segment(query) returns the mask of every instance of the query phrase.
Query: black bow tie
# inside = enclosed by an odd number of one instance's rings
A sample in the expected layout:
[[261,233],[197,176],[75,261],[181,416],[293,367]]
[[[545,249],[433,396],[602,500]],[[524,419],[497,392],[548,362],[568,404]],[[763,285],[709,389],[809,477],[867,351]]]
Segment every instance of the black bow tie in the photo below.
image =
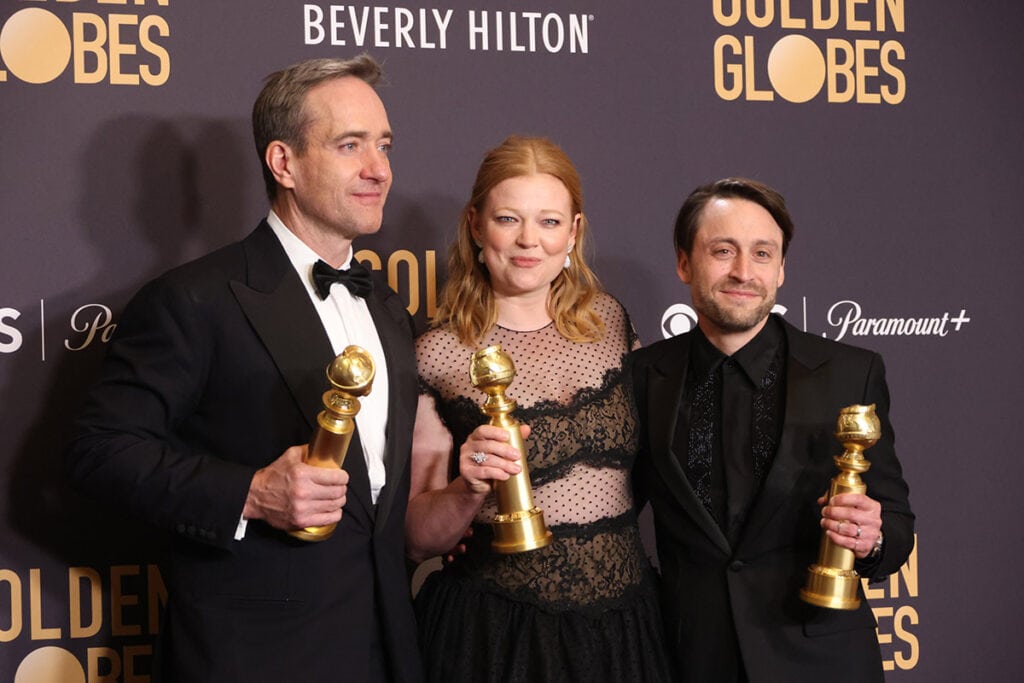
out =
[[313,280],[317,293],[321,299],[327,299],[332,284],[338,282],[344,285],[355,296],[365,298],[372,292],[372,283],[369,271],[360,263],[353,259],[348,270],[336,270],[322,260],[318,260],[313,267]]

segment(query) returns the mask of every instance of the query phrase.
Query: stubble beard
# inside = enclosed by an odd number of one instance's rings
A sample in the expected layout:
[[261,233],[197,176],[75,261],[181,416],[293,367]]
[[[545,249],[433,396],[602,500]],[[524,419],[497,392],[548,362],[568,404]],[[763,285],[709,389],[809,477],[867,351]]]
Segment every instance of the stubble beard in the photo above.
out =
[[722,332],[731,333],[746,332],[760,324],[770,313],[776,302],[776,295],[766,296],[758,307],[750,310],[738,310],[719,305],[712,296],[701,296],[699,301],[694,300],[694,306],[699,316],[704,318]]

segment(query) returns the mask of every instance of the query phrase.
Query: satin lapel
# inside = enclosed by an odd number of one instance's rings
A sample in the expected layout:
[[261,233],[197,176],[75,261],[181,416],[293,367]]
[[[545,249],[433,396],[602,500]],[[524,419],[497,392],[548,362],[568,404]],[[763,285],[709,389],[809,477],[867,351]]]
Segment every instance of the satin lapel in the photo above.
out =
[[652,460],[658,473],[679,504],[697,523],[714,543],[726,553],[732,553],[727,538],[695,493],[672,447],[688,367],[689,339],[684,337],[678,339],[678,344],[672,353],[664,355],[649,371],[647,393],[647,401],[649,418],[648,433]]
[[404,365],[409,362],[400,349],[401,340],[410,338],[411,330],[402,326],[388,310],[379,291],[384,285],[379,279],[375,281],[375,291],[366,301],[383,349],[388,370],[389,384],[388,416],[385,439],[384,463],[387,483],[378,496],[377,515],[375,525],[378,530],[384,528],[393,505],[396,490],[409,465],[408,450],[404,445],[406,440],[398,436],[397,430],[407,429],[407,422],[413,416],[402,414],[403,394],[414,389],[399,380],[406,374]]
[[[242,310],[267,350],[306,422],[311,436],[316,425],[316,415],[323,410],[322,395],[329,386],[324,372],[334,356],[328,337],[303,285],[270,227],[265,222],[242,243],[245,249],[248,270],[246,282],[232,281],[230,286]],[[349,498],[358,498],[364,507],[368,507],[369,501],[357,487],[349,486]],[[355,438],[347,457],[362,453]]]
[[809,415],[814,414],[813,407],[821,394],[816,389],[815,374],[826,358],[817,356],[803,344],[802,333],[787,324],[786,329],[788,346],[786,400],[783,428],[776,454],[760,494],[748,516],[749,522],[742,532],[740,543],[761,533],[772,517],[790,497],[809,459],[811,451],[806,442],[808,434],[803,427]]

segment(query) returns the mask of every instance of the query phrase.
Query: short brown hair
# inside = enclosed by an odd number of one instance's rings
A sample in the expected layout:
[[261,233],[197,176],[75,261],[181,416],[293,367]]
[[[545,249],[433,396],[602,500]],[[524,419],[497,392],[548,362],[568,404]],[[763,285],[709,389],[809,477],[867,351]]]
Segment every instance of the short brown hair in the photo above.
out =
[[783,232],[782,253],[784,258],[795,227],[782,195],[771,187],[757,181],[743,178],[726,178],[697,188],[687,197],[677,217],[674,230],[674,244],[677,253],[691,254],[700,216],[704,208],[714,198],[740,198],[756,203],[768,211]]
[[305,60],[269,75],[265,80],[265,84],[254,104],[252,115],[253,134],[268,196],[272,201],[276,195],[277,183],[264,158],[268,145],[276,140],[286,143],[300,153],[306,148],[306,129],[310,123],[305,107],[306,94],[314,87],[325,81],[347,77],[359,78],[371,86],[375,86],[382,77],[381,64],[365,53],[351,59],[323,58]]

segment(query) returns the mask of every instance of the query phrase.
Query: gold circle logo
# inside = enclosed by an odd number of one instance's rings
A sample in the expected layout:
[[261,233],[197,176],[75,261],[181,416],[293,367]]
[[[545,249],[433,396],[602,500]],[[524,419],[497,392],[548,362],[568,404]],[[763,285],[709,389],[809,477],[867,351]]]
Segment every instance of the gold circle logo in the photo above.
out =
[[19,11],[10,16],[0,32],[0,57],[8,70],[22,81],[37,84],[50,82],[63,73],[71,58],[71,38],[66,28],[54,14],[39,8],[27,8]]
[[807,102],[819,93],[825,81],[826,71],[825,59],[820,49],[811,39],[800,35],[789,35],[779,40],[770,52],[767,65],[769,78],[776,92],[782,97],[790,102],[799,103]]
[[37,649],[26,656],[19,666],[15,674],[14,683],[86,683],[85,673],[80,663],[70,652],[59,647],[50,646]]

